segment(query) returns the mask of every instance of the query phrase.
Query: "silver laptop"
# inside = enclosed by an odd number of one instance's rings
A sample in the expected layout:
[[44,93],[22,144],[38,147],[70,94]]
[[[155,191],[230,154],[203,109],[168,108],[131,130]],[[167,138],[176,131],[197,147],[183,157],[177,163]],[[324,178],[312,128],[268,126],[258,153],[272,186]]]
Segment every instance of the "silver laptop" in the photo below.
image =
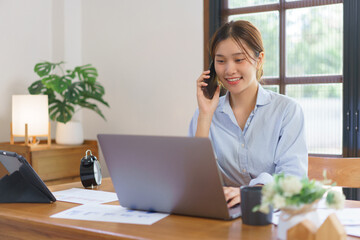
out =
[[241,216],[240,206],[228,209],[222,186],[221,175],[218,169],[210,140],[206,138],[174,137],[152,136],[122,135],[99,134],[98,139],[117,195],[122,206],[133,209],[212,218],[223,219],[232,219]]

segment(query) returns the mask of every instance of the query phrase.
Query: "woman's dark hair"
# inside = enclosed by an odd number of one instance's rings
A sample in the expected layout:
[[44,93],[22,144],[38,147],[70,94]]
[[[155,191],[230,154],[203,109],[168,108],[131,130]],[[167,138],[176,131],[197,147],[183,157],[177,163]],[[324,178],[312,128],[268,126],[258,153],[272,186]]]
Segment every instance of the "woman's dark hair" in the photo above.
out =
[[[215,33],[212,38],[210,45],[210,54],[213,61],[215,57],[215,52],[217,47],[220,42],[229,38],[233,39],[245,53],[246,58],[249,60],[249,58],[255,60],[252,54],[247,52],[243,44],[245,44],[252,50],[255,57],[257,58],[261,52],[264,52],[264,48],[260,31],[252,24],[250,22],[242,20],[233,21],[226,23],[219,28]],[[258,82],[263,74],[263,66],[261,65],[257,71],[256,75]]]

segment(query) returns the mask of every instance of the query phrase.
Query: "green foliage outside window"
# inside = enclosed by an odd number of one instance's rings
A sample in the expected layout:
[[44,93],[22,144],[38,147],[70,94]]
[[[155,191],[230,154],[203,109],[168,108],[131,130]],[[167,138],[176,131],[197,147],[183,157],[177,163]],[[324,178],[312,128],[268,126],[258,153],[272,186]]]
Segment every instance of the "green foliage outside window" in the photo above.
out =
[[[342,38],[343,32],[342,27],[343,23],[342,4],[332,4],[334,5],[287,10],[286,35],[286,76],[302,76],[338,74],[342,74]],[[228,21],[247,20],[254,24],[260,31],[262,35],[265,51],[264,77],[279,77],[279,15],[277,11],[272,12],[256,13],[230,16]],[[299,98],[308,98],[312,97],[321,98],[341,98],[342,87],[338,84],[329,84],[326,88],[324,84],[307,84],[300,88],[286,88],[286,94],[292,96]],[[253,1],[241,2],[234,0],[229,0],[229,6],[238,7],[263,4],[264,0],[255,2]],[[279,92],[279,88],[274,86],[266,86],[266,88],[276,92]]]

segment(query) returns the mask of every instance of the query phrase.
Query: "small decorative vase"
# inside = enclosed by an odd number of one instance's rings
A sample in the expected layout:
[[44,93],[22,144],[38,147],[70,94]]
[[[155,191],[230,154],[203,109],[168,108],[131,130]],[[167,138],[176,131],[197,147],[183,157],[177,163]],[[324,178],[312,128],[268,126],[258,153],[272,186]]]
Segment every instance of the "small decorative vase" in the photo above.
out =
[[301,207],[288,207],[282,210],[279,218],[279,222],[277,228],[277,235],[278,239],[282,240],[286,240],[287,238],[287,233],[288,229],[289,229],[305,219],[309,220],[314,224],[316,228],[319,228],[321,224],[319,216],[316,210],[316,205],[318,204],[308,204]]
[[82,123],[78,121],[70,121],[65,124],[63,123],[57,122],[56,131],[56,144],[73,145],[79,145],[83,143],[84,141],[83,130]]

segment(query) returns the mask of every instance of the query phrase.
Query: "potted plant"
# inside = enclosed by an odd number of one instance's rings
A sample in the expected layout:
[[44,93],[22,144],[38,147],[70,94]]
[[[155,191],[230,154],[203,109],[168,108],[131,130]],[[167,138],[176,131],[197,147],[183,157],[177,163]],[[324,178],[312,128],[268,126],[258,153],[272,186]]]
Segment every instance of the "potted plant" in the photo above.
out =
[[[294,176],[288,175],[285,176],[283,173],[274,175],[274,181],[267,184],[262,188],[262,195],[261,204],[255,207],[252,211],[260,211],[264,213],[269,213],[271,205],[275,209],[281,210],[278,226],[278,239],[286,239],[286,234],[288,229],[305,219],[309,219],[317,227],[319,227],[321,223],[316,211],[316,206],[320,199],[327,193],[325,200],[327,206],[336,209],[340,209],[344,207],[345,196],[340,192],[324,186],[331,183],[331,180],[327,179],[325,170],[323,174],[324,178],[323,182],[308,179],[307,177],[300,179]],[[334,182],[331,186],[335,186]]]
[[[90,109],[94,111],[104,119],[106,119],[96,103],[101,103],[109,108],[109,104],[102,98],[105,93],[104,87],[100,83],[96,81],[98,74],[96,68],[95,68],[89,64],[75,67],[73,70],[64,70],[63,67],[64,62],[54,63],[46,61],[35,64],[34,72],[40,77],[40,79],[31,84],[28,90],[30,94],[41,94],[48,95],[49,113],[50,119],[57,121],[56,142],[60,144],[81,144],[83,140],[82,126],[81,122],[77,122],[71,121],[77,107]],[[73,135],[69,137],[68,133]]]

